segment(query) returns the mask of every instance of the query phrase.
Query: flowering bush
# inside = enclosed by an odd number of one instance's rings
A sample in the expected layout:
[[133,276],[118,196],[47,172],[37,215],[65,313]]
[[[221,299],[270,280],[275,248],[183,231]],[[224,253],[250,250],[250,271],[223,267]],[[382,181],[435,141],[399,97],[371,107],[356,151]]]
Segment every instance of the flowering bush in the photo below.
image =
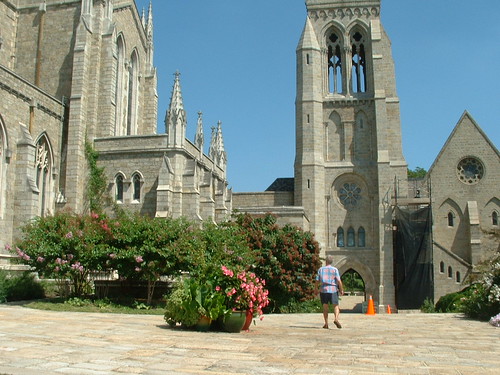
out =
[[500,313],[490,319],[490,324],[496,327],[500,327]]
[[254,272],[262,279],[267,280],[267,287],[272,305],[266,308],[276,312],[284,310],[294,303],[314,299],[317,295],[317,283],[314,276],[321,265],[321,261],[319,257],[319,245],[311,232],[306,232],[296,227],[289,225],[281,227],[276,223],[276,218],[269,214],[260,218],[255,218],[249,215],[240,215],[235,219],[246,237],[247,241],[255,256],[255,263]]
[[222,275],[218,280],[218,284],[216,284],[216,291],[224,293],[227,298],[227,307],[233,310],[244,311],[250,311],[254,316],[258,315],[262,317],[264,308],[269,304],[268,291],[265,287],[265,280],[258,278],[255,273],[242,270],[233,271],[225,266],[221,266]]
[[471,277],[472,286],[468,290],[466,296],[461,299],[461,307],[463,312],[469,317],[483,320],[487,320],[494,315],[499,313],[500,309],[500,254],[497,254],[487,261],[477,267],[478,272]]
[[112,235],[110,227],[112,225],[107,218],[96,215],[78,215],[65,212],[56,215],[42,218],[38,217],[21,229],[25,237],[14,246],[6,245],[7,250],[17,255],[20,262],[29,266],[42,277],[55,279],[60,281],[60,285],[65,285],[65,280],[70,280],[75,295],[81,295],[88,291],[89,273],[93,271],[100,271],[105,267],[106,243]]

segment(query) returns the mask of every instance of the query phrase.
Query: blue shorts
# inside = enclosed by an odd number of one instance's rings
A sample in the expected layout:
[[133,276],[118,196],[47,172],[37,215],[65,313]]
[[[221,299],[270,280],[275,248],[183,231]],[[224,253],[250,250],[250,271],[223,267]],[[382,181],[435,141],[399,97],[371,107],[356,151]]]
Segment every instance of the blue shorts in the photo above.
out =
[[338,292],[333,292],[335,293],[320,293],[320,297],[322,305],[323,304],[329,304],[338,305],[339,303],[339,299]]

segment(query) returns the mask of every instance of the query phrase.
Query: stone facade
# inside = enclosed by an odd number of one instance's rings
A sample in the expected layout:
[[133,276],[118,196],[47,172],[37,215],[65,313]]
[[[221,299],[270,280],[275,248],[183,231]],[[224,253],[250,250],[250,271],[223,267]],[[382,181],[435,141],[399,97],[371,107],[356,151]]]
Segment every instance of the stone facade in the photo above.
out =
[[465,111],[429,171],[427,177],[431,182],[431,200],[433,216],[433,225],[435,292],[436,299],[445,294],[462,289],[464,280],[468,274],[474,270],[474,266],[487,258],[500,249],[498,239],[494,240],[488,233],[499,229],[500,199],[499,193],[500,169],[500,153],[469,114]]
[[[352,269],[364,279],[366,295],[372,295],[378,305],[395,305],[393,222],[395,205],[413,209],[431,205],[433,216],[433,245],[434,295],[435,301],[444,294],[462,289],[463,281],[477,263],[499,248],[499,241],[484,233],[498,228],[500,167],[498,151],[467,112],[462,118],[425,179],[408,181],[406,164],[402,151],[399,101],[396,90],[395,73],[390,41],[380,21],[380,0],[306,0],[307,18],[297,49],[296,146],[294,188],[290,190],[278,182],[286,180],[282,178],[264,193],[235,193],[233,205],[236,209],[254,214],[273,213],[284,223],[298,224],[297,217],[302,217],[303,227],[313,231],[321,245],[322,255],[332,254],[341,274]],[[471,172],[467,169],[478,165],[484,172],[484,177],[473,183],[462,182],[457,175],[457,168],[462,161],[465,175]],[[297,215],[293,218],[282,214],[287,210]],[[452,215],[455,224],[449,226],[448,215]],[[468,159],[479,160],[476,164]]]
[[100,154],[98,164],[105,169],[110,194],[121,207],[155,217],[187,217],[196,221],[219,221],[229,217],[232,207],[232,195],[226,179],[227,158],[224,147],[221,124],[213,131],[208,154],[204,153],[204,138],[201,112],[195,142],[185,139],[186,121],[178,73],[175,79],[170,106],[165,118],[167,134],[157,134],[157,74],[153,62],[153,8],[139,16],[134,0],[16,0],[0,0],[0,242],[0,261],[6,264],[8,255],[3,249],[5,244],[12,243],[18,234],[19,225],[36,216],[42,216],[64,209],[86,213],[85,187],[88,175],[84,144],[89,141]]

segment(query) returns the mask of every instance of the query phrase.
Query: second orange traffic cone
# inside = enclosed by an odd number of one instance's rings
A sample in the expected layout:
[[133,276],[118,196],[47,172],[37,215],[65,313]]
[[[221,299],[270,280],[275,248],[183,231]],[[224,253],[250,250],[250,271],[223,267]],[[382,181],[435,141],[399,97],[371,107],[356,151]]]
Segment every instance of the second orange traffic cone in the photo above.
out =
[[387,305],[387,314],[392,314],[391,308],[390,305]]
[[366,315],[373,315],[377,314],[375,312],[374,304],[371,294],[369,298],[368,305]]

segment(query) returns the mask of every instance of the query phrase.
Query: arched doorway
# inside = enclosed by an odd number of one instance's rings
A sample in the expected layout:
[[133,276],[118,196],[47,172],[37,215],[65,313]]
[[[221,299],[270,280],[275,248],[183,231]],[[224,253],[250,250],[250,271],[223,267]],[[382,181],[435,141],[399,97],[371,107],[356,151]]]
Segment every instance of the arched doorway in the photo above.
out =
[[355,312],[362,313],[362,305],[365,300],[365,288],[366,290],[365,282],[360,274],[352,268],[350,268],[342,274],[341,278],[344,288],[344,295],[341,299],[340,307],[342,311],[347,312]]

